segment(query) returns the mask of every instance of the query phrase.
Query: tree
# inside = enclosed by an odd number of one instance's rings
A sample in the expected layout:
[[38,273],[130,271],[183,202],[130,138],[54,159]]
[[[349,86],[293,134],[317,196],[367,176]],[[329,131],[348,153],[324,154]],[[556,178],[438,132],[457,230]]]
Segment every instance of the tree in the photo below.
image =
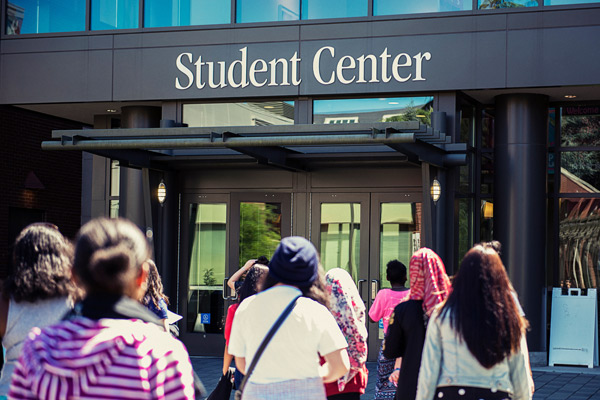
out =
[[239,259],[240,267],[249,259],[255,259],[261,255],[265,255],[270,258],[281,239],[281,215],[278,204],[262,203],[241,203],[240,208],[240,255]]
[[[479,6],[480,9],[491,9],[506,8],[510,8],[525,7],[525,5],[516,2],[505,0],[484,0]],[[531,5],[537,5],[537,1],[533,1],[534,4]]]
[[386,118],[384,122],[410,121],[419,121],[426,125],[431,126],[431,120],[430,115],[432,111],[433,111],[431,107],[425,108],[420,108],[416,107],[411,104],[403,110],[405,111],[400,115],[396,115]]

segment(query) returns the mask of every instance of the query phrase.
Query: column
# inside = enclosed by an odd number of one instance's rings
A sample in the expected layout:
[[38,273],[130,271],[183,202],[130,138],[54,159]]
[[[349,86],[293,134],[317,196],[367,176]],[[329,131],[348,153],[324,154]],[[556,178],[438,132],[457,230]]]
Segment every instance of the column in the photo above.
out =
[[531,330],[528,334],[529,350],[533,352],[546,351],[546,255],[545,251],[547,226],[546,169],[548,100],[546,96],[533,94],[509,94],[496,97],[495,141],[494,152],[495,167],[494,172],[494,237],[502,243],[502,258],[531,326]]

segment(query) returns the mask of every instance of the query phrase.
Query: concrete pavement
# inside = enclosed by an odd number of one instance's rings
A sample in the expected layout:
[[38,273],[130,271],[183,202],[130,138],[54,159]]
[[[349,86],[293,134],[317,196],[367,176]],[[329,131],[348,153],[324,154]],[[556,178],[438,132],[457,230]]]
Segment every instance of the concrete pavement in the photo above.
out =
[[[600,400],[600,368],[593,369],[572,367],[533,367],[533,374],[536,390],[533,400]],[[191,357],[194,368],[209,392],[215,387],[221,375],[222,365],[222,359],[211,357]],[[367,363],[370,377],[366,392],[360,399],[364,400],[371,400],[374,395],[377,368],[376,363]]]

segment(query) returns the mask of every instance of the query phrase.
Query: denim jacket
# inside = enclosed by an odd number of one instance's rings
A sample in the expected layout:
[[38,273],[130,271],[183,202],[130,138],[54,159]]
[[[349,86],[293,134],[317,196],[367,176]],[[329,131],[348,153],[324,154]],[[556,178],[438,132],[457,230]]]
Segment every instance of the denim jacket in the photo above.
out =
[[489,369],[482,366],[469,350],[466,343],[451,326],[448,317],[440,318],[439,313],[441,308],[439,306],[434,312],[428,324],[425,342],[419,374],[416,400],[433,400],[437,387],[450,386],[466,386],[486,388],[511,393],[513,400],[531,400],[531,391],[526,340],[524,334],[521,339],[520,351],[511,355]]

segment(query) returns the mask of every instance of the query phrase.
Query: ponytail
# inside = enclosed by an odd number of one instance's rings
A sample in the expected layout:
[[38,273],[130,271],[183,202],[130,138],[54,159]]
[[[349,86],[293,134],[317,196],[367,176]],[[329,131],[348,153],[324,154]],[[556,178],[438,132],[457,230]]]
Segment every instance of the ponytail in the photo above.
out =
[[89,270],[94,284],[95,290],[103,293],[118,294],[126,293],[130,284],[136,277],[138,269],[135,264],[135,260],[130,254],[130,250],[124,245],[121,244],[116,246],[96,251],[92,256],[89,262]]

